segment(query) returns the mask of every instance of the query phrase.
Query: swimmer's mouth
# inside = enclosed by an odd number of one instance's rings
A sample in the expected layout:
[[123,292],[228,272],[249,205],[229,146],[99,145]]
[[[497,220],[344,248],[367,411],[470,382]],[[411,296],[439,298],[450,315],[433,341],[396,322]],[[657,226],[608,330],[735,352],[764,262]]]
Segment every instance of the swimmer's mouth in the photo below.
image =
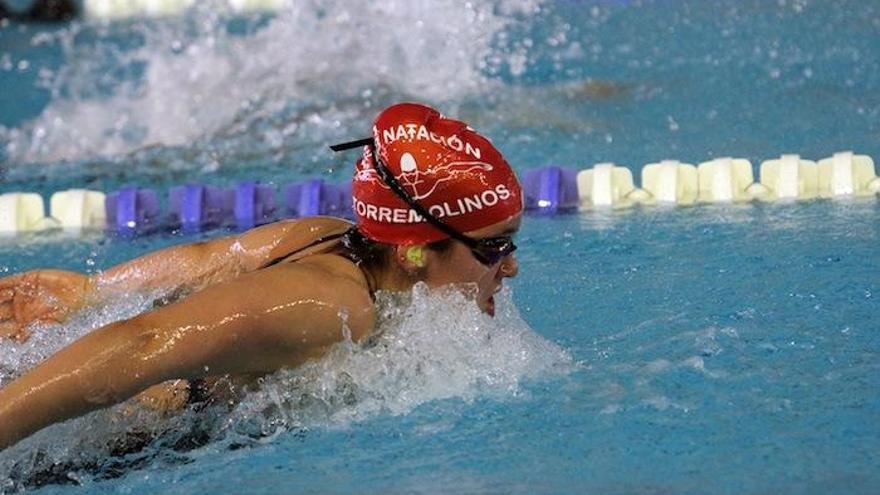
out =
[[488,298],[486,302],[486,309],[487,307],[486,313],[493,317],[495,316],[495,295],[499,293],[502,289],[502,286],[499,285]]

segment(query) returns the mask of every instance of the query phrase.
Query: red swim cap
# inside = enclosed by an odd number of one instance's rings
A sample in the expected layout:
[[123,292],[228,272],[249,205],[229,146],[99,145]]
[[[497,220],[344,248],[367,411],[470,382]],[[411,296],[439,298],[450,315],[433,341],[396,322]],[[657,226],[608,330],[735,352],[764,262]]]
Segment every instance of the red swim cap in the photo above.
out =
[[[433,108],[415,103],[402,103],[391,106],[380,113],[374,122],[373,135],[379,156],[409,196],[435,217],[459,232],[476,230],[508,219],[523,211],[523,202],[520,185],[512,169],[500,153],[489,141],[462,122],[446,118]],[[426,244],[450,237],[427,222],[391,190],[378,175],[370,147],[366,145],[363,157],[357,162],[352,191],[358,228],[367,237],[379,242],[402,245]]]

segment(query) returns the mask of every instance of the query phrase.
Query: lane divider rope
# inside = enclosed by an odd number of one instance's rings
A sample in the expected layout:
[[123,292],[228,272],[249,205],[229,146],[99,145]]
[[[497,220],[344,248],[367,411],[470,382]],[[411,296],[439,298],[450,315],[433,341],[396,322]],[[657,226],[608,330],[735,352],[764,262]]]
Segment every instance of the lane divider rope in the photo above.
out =
[[[635,205],[718,203],[754,201],[784,201],[880,195],[880,183],[871,157],[846,151],[816,162],[791,154],[760,163],[760,181],[754,182],[752,163],[745,159],[720,158],[694,165],[672,160],[650,163],[641,168],[640,187],[635,184],[630,169],[605,162],[579,172],[571,168],[551,166],[526,171],[522,176],[526,211],[552,214],[586,209],[623,208]],[[280,219],[324,215],[352,218],[351,183],[332,184],[319,178],[285,185],[281,190],[282,204],[278,204],[275,186],[251,181],[241,182],[230,189],[194,183],[173,187],[167,193],[167,211],[163,212],[158,194],[154,189],[130,186],[108,193],[78,189],[55,192],[50,199],[48,216],[42,197],[37,193],[13,192],[0,195],[0,233],[28,232],[58,228],[74,231],[103,229],[120,234],[145,234],[162,228],[192,233],[214,228],[232,228],[243,230]]]

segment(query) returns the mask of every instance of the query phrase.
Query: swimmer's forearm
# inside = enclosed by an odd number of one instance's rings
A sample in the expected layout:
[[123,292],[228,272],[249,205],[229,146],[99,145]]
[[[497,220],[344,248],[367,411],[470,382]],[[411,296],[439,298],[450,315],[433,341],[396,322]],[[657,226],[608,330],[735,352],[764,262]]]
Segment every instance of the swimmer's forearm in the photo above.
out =
[[137,346],[137,342],[130,338],[131,333],[122,328],[124,322],[109,325],[90,333],[53,356],[0,390],[0,450],[11,445],[48,425],[82,415],[96,409],[117,403],[135,394],[157,380],[131,356],[132,348]]
[[322,262],[282,265],[259,271],[202,290],[181,301],[121,322],[110,324],[86,335],[0,390],[0,448],[10,445],[46,426],[120,402],[155,384],[174,379],[191,379],[212,375],[266,373],[323,355],[329,347],[345,338],[346,327],[353,340],[361,340],[373,327],[376,318],[365,282],[327,270],[336,260],[326,260]]
[[[254,283],[233,285],[221,284],[190,296],[185,301],[105,326],[87,334],[0,390],[0,450],[47,426],[123,401],[151,386],[172,379],[188,379],[232,373],[268,372],[278,368],[278,339],[265,338],[255,312],[241,303],[248,299],[245,288],[253,291]],[[298,313],[278,327],[283,342],[288,337],[291,322],[304,320],[304,316]],[[259,309],[264,309],[263,298],[255,297]],[[293,304],[295,311],[303,305]]]
[[[243,334],[238,319],[216,321],[216,315],[200,320],[192,309],[178,306],[174,309],[166,308],[102,327],[84,336],[0,390],[0,451],[47,426],[125,401],[151,386],[168,380],[200,378],[211,373],[221,375],[233,372],[249,372],[255,369],[248,359],[240,358],[257,354],[247,342],[239,342],[238,336]],[[183,321],[187,314],[190,322]]]
[[176,246],[157,251],[118,265],[90,277],[85,301],[86,305],[97,303],[121,294],[143,290],[173,290],[181,287],[196,288],[222,281],[240,273],[241,267],[235,252],[232,248],[235,239],[227,237],[206,242]]

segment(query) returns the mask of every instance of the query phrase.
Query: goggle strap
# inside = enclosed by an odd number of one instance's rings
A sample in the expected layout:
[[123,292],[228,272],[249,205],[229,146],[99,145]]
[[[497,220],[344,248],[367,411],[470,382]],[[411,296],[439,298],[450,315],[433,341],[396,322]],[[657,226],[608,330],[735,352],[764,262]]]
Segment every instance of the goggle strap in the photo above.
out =
[[365,138],[361,139],[332,145],[331,144],[330,149],[335,152],[343,151],[356,148],[365,146],[369,146],[373,147],[373,138]]

